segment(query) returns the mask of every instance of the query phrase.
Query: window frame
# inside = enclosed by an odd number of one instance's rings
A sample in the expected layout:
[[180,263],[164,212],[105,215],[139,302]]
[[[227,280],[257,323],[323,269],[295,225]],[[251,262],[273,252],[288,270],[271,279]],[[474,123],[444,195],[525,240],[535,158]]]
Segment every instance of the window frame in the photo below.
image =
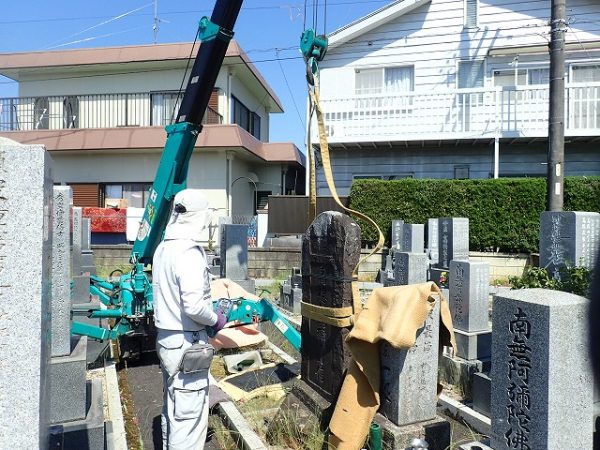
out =
[[[401,94],[406,93],[411,93],[415,92],[416,85],[415,66],[414,64],[397,64],[399,65],[370,67],[361,67],[353,69],[355,73],[354,80],[354,95],[358,96],[377,95],[383,95],[389,93]],[[411,69],[411,89],[403,92],[390,92],[386,91],[386,70],[391,70],[393,69]],[[378,69],[380,72],[380,87],[381,91],[376,93],[357,93],[357,85],[356,74],[362,71],[373,71]]]
[[[245,105],[242,101],[232,94],[231,97],[232,100],[231,105],[231,123],[239,126],[245,130],[258,140],[261,140],[261,127],[262,117],[255,111],[253,111]],[[239,123],[236,120],[236,115],[240,116],[240,122],[244,119],[247,123],[246,127],[243,123]],[[243,114],[246,117],[242,117]]]
[[[466,29],[479,29],[479,0],[464,0],[463,5],[463,27]],[[468,12],[469,4],[474,5],[475,11],[474,15],[475,19],[474,20],[474,24],[469,24],[468,21],[469,17]]]

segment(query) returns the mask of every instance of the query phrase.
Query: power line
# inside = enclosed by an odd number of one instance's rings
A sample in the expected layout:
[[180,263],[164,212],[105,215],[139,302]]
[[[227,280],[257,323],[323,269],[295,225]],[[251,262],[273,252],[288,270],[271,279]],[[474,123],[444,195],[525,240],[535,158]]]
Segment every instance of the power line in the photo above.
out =
[[287,87],[295,109],[299,119],[302,126],[302,127],[303,132],[306,128],[306,127],[300,113],[290,86],[286,75],[281,63],[281,60],[278,59],[277,61]]

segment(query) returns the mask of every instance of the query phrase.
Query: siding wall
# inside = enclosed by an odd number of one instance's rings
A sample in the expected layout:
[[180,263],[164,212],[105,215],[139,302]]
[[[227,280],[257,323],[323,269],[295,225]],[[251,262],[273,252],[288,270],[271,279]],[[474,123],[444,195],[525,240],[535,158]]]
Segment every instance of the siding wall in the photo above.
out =
[[[324,61],[320,65],[321,73],[322,99],[341,98],[354,94],[354,78],[356,68],[414,65],[415,91],[425,90],[431,92],[456,88],[457,61],[461,59],[485,58],[490,48],[513,47],[525,45],[548,45],[549,32],[550,0],[537,0],[522,2],[511,0],[488,0],[479,2],[479,28],[466,30],[463,26],[463,0],[433,0],[427,4],[335,48],[330,49]],[[600,39],[600,5],[590,0],[573,0],[569,2],[567,15],[571,22],[566,42],[578,43],[583,41]],[[486,71],[486,85],[492,85],[491,75],[498,67],[510,71],[513,56],[501,58],[487,58]],[[568,53],[567,62],[592,59],[600,57],[599,51],[588,50]],[[548,61],[547,55],[529,56],[521,55],[518,63],[528,64],[533,61]]]
[[[385,180],[392,176],[398,176],[412,173],[415,178],[454,178],[454,166],[469,166],[469,178],[489,178],[493,176],[493,162],[494,148],[493,143],[485,145],[449,145],[445,146],[429,145],[408,147],[352,148],[346,149],[336,148],[331,150],[331,161],[337,190],[340,195],[348,195],[352,181],[354,176],[382,176]],[[511,145],[505,143],[500,145],[500,176],[546,176],[547,144],[541,142],[533,144]],[[597,144],[572,143],[566,146],[565,157],[566,175],[600,175],[600,152]],[[317,170],[317,185],[318,195],[330,195],[321,166]]]

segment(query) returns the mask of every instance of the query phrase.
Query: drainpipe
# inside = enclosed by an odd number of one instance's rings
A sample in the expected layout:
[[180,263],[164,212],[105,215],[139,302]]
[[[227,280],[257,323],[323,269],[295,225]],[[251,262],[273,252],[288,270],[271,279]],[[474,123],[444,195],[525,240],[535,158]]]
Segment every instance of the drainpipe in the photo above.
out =
[[287,182],[286,178],[288,169],[287,166],[283,166],[282,171],[282,180],[281,195],[285,195],[286,193],[286,184],[287,186],[286,180]]
[[226,118],[224,123],[229,124],[233,123],[232,119],[231,98],[231,91],[232,79],[234,74],[232,69],[229,69],[227,77],[227,96],[226,94],[227,102],[226,108],[227,114],[227,118]]
[[226,151],[226,183],[227,205],[227,215],[231,217],[232,215],[232,188],[231,184],[232,180],[232,164],[234,157],[234,151]]
[[497,135],[495,136],[494,147],[494,179],[498,179],[499,177],[499,136]]

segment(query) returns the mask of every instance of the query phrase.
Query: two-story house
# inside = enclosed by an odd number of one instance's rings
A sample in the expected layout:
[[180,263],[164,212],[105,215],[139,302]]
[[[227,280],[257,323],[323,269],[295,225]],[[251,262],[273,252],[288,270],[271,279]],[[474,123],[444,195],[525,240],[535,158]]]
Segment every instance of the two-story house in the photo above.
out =
[[[341,194],[347,194],[353,179],[362,178],[396,179],[404,177],[427,178],[472,178],[545,176],[548,144],[549,54],[551,1],[547,0],[516,2],[512,0],[398,0],[330,34],[328,51],[320,66],[321,95],[336,185]],[[570,0],[567,6],[565,120],[565,163],[567,175],[600,175],[600,28],[600,4],[591,0]],[[328,193],[322,171],[317,169],[318,189],[320,194]],[[311,131],[316,143],[316,127]]]
[[[103,206],[106,199],[126,199],[129,207],[144,207],[149,188],[154,178],[166,138],[165,127],[176,113],[187,82],[184,78],[188,64],[198,50],[189,43],[0,54],[0,74],[18,82],[19,98],[0,98],[0,135],[22,143],[44,143],[54,161],[54,182],[72,186],[75,206]],[[204,125],[189,165],[188,187],[205,189],[218,215],[253,215],[257,208],[263,208],[269,194],[304,193],[304,156],[293,143],[269,143],[269,114],[283,112],[282,103],[236,41],[231,41],[203,121]]]

